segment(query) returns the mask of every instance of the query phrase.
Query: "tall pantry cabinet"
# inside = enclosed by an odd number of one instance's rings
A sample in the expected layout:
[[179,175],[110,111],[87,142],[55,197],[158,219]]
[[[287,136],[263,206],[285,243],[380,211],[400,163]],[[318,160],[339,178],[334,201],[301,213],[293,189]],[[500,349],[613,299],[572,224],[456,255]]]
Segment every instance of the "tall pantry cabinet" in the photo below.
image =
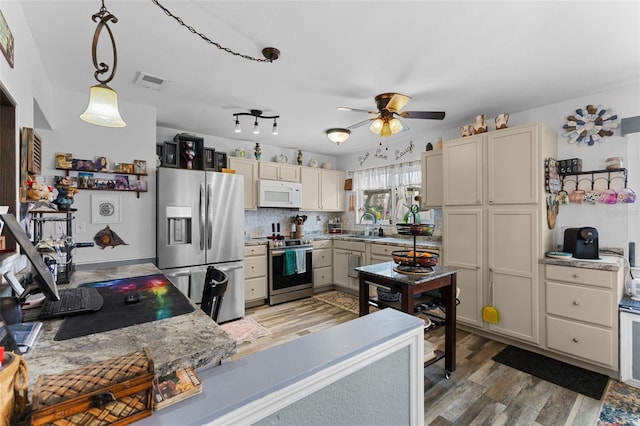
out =
[[[534,344],[540,344],[539,258],[544,257],[544,252],[552,249],[552,231],[547,227],[544,162],[546,158],[556,156],[557,134],[539,122],[510,128],[445,142],[443,149],[443,243],[444,249],[443,264],[459,269],[457,282],[460,292],[461,303],[458,307],[458,322],[497,334]],[[487,304],[498,309],[500,320],[496,324],[483,322],[482,310]]]

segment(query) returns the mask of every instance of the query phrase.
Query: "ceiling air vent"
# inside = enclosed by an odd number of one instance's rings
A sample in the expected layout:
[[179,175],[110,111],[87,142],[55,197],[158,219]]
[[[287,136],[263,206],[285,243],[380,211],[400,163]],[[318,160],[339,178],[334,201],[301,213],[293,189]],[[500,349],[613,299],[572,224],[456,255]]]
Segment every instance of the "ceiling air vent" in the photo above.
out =
[[160,90],[170,81],[162,77],[157,76],[142,72],[140,72],[136,80],[135,84],[142,87],[150,88],[156,90]]

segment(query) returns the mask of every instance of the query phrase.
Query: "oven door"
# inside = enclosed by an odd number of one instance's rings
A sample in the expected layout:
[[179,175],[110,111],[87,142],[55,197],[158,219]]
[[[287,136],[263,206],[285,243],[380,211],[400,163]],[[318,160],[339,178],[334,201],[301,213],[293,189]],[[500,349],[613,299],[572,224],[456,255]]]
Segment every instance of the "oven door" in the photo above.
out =
[[284,255],[287,250],[296,250],[294,249],[274,249],[269,252],[270,263],[269,290],[271,295],[281,294],[302,289],[307,289],[313,286],[312,254],[313,248],[310,247],[305,250],[306,268],[304,273],[296,273],[289,275],[284,275]]

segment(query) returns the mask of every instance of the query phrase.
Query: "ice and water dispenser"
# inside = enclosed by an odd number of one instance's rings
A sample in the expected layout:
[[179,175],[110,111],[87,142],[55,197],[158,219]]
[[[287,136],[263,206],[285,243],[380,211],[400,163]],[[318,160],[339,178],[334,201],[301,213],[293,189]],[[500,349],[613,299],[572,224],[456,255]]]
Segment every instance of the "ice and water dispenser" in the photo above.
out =
[[171,206],[166,208],[167,218],[167,241],[168,245],[192,244],[192,211],[191,207],[183,207]]

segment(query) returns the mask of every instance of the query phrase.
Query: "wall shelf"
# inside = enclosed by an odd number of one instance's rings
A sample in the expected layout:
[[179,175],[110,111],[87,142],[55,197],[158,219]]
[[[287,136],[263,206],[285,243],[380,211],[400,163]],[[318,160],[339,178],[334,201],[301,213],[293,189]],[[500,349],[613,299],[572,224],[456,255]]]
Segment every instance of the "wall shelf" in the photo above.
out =
[[[78,181],[78,190],[104,191],[125,192],[136,192],[136,198],[140,198],[140,193],[148,192],[147,187],[147,182],[139,178],[147,176],[149,175],[146,173],[131,173],[108,170],[93,171],[87,170],[79,170],[56,168],[56,170],[65,171],[66,176],[70,176],[71,172],[75,174],[71,176],[78,178],[78,173],[87,173],[98,174],[113,175],[113,176],[117,175],[136,176],[135,188],[117,188],[117,182],[113,179],[100,179],[106,181],[103,183],[107,187],[90,187],[82,185],[82,187]],[[140,187],[139,182],[144,182],[144,187]]]
[[[577,189],[581,182],[590,182],[590,189],[594,189],[596,182],[601,181],[606,181],[608,189],[614,180],[623,180],[625,189],[627,186],[628,172],[626,168],[616,168],[614,169],[608,169],[585,171],[565,173],[561,173],[560,177],[562,184],[562,190],[566,191],[565,184],[570,182],[575,184],[576,188]],[[571,176],[576,178],[566,179]]]

